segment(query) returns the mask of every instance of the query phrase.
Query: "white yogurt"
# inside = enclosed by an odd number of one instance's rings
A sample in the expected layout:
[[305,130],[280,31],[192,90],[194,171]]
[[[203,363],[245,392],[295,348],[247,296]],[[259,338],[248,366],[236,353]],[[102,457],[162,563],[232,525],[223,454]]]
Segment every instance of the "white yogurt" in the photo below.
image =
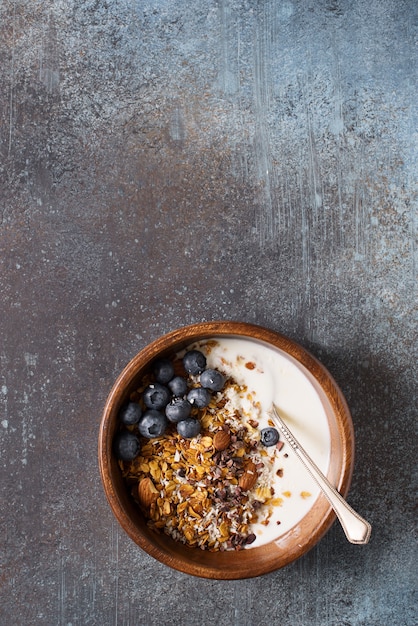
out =
[[[234,378],[237,383],[246,386],[251,399],[237,395],[230,399],[243,414],[255,418],[259,423],[259,429],[268,426],[268,412],[274,402],[286,423],[323,473],[327,474],[330,458],[330,433],[325,408],[320,397],[309,378],[309,373],[292,358],[284,352],[244,338],[219,338],[215,346],[211,347],[207,354],[207,367],[218,369]],[[298,459],[289,445],[285,442],[281,451],[276,450],[273,471],[275,496],[283,499],[282,506],[275,506],[267,526],[259,522],[253,525],[252,530],[258,539],[249,547],[256,547],[277,539],[297,524],[306,515],[313,505],[320,492],[319,488]],[[194,345],[206,353],[204,342]],[[283,470],[281,478],[276,475],[276,470]],[[254,365],[254,369],[248,369]]]

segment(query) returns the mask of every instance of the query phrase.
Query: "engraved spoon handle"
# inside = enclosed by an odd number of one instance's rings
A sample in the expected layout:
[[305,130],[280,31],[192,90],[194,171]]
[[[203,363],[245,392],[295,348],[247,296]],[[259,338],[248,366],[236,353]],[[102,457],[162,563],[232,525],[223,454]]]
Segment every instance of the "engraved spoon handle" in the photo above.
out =
[[293,435],[283,421],[278,412],[274,404],[272,410],[272,416],[273,420],[311,476],[319,486],[331,505],[339,520],[349,542],[356,544],[367,544],[370,538],[371,532],[371,525],[356,512],[351,508],[339,493],[330,483]]

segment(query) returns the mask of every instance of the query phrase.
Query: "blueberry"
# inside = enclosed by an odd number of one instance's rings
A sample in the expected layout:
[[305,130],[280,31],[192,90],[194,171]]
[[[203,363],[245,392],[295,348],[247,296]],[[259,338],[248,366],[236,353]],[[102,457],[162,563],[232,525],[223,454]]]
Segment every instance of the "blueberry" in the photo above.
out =
[[206,365],[206,359],[205,355],[201,352],[197,350],[190,350],[184,355],[183,360],[183,364],[187,372],[192,375],[197,375],[201,373],[205,369]]
[[200,383],[202,387],[209,389],[216,392],[221,390],[224,386],[225,380],[224,376],[217,370],[209,368],[202,372],[200,379]]
[[167,405],[165,409],[165,413],[169,421],[176,423],[189,417],[191,412],[192,407],[190,403],[187,399],[181,398],[173,398],[173,400]]
[[269,427],[261,430],[260,435],[261,433],[261,442],[264,446],[268,447],[271,446],[276,445],[279,440],[279,433],[275,428]]
[[170,393],[167,387],[159,383],[152,383],[145,389],[143,395],[143,399],[145,404],[148,408],[158,410],[163,409],[167,405],[170,400]]
[[187,386],[187,380],[180,376],[176,376],[168,382],[168,386],[173,395],[177,397],[183,397],[187,392],[188,387]]
[[174,375],[174,367],[171,361],[167,359],[159,359],[154,363],[153,367],[153,371],[156,379],[158,383],[164,384],[168,383],[172,379]]
[[136,424],[139,420],[142,414],[142,410],[139,404],[134,402],[130,402],[121,409],[119,413],[119,418],[122,423],[126,425],[131,425]]
[[187,400],[191,403],[190,404],[199,408],[203,408],[209,405],[211,399],[211,395],[209,391],[202,387],[198,387],[190,390],[187,396]]
[[149,439],[162,436],[165,432],[168,424],[166,416],[160,412],[151,408],[150,410],[145,411],[143,415],[138,424],[138,429],[141,435]]
[[182,437],[186,438],[190,438],[194,437],[200,433],[201,427],[200,422],[196,419],[191,417],[180,421],[177,425],[177,431]]
[[129,461],[134,459],[138,455],[140,450],[140,446],[138,438],[132,433],[128,431],[120,431],[116,436],[113,443],[115,453],[118,458],[125,461]]

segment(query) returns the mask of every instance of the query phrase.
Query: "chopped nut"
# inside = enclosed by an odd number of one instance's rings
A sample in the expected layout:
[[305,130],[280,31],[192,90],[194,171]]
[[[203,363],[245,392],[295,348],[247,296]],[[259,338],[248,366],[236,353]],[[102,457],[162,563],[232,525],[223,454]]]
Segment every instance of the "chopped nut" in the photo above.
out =
[[221,430],[220,429],[215,435],[213,439],[213,444],[216,450],[221,451],[227,449],[230,444],[231,440],[231,436],[230,435],[227,431]]
[[156,502],[159,492],[156,488],[151,478],[148,477],[141,480],[138,485],[138,497],[140,502],[144,507],[149,508],[152,504]]
[[244,472],[239,479],[238,483],[241,488],[245,491],[247,491],[253,488],[258,478],[257,469],[255,465],[252,461],[247,461],[244,466]]

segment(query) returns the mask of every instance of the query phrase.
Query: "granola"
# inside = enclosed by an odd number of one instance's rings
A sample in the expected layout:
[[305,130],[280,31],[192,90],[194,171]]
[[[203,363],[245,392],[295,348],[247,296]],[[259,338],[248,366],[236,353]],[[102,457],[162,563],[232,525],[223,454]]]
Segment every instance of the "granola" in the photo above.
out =
[[[148,521],[149,527],[189,546],[212,551],[239,550],[252,544],[256,538],[251,526],[257,522],[268,526],[274,507],[282,505],[283,499],[276,496],[273,486],[273,467],[276,454],[280,446],[268,448],[261,445],[257,417],[262,409],[245,385],[239,385],[233,378],[228,377],[222,390],[214,394],[208,406],[201,409],[193,408],[194,416],[200,420],[202,429],[200,434],[190,439],[182,438],[173,427],[162,436],[151,439],[142,439],[140,454],[133,461],[119,461],[123,475],[130,487],[132,495]],[[236,398],[244,398],[251,406],[251,412],[237,408]],[[141,388],[132,398],[140,398]],[[150,380],[143,380],[145,386]]]

